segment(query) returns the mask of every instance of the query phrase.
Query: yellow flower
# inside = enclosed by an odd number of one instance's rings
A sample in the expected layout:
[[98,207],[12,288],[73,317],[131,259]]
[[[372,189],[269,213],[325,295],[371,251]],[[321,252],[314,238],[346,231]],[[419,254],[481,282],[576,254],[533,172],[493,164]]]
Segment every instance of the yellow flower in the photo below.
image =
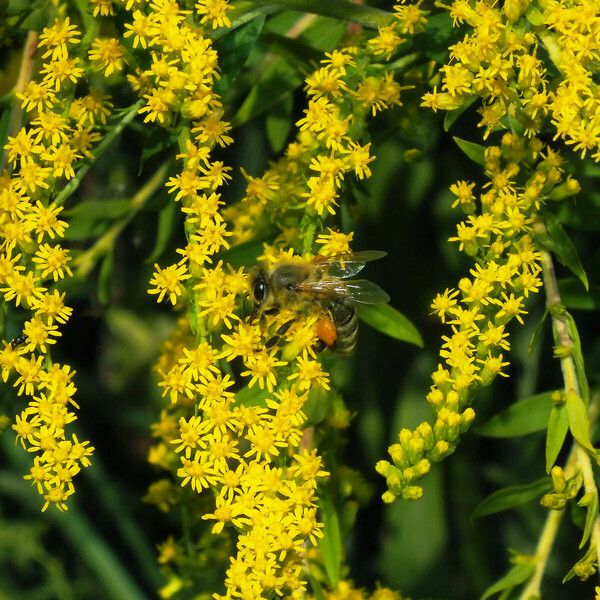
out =
[[347,234],[328,228],[328,234],[318,234],[316,242],[321,245],[320,254],[333,257],[338,255],[350,253],[350,243],[353,239],[354,232],[350,232]]
[[251,354],[245,359],[244,364],[248,369],[242,372],[240,376],[246,376],[251,378],[248,386],[252,387],[258,382],[260,389],[266,388],[271,392],[277,383],[277,379],[274,368],[286,365],[287,363],[276,358],[276,352],[269,353],[266,349],[260,352],[255,352]]
[[124,56],[124,50],[118,39],[112,38],[98,38],[93,41],[88,54],[89,58],[92,63],[96,63],[97,68],[104,71],[104,76],[109,77],[112,73],[123,70]]
[[203,24],[208,22],[214,30],[219,27],[231,27],[231,22],[226,13],[231,7],[227,1],[228,0],[198,0],[195,5],[198,14],[202,15],[200,22]]
[[70,17],[63,18],[56,18],[53,25],[45,28],[40,35],[38,46],[47,49],[42,56],[43,60],[49,57],[56,59],[66,55],[68,52],[68,44],[75,45],[79,43],[81,34],[76,26],[70,23]]
[[151,294],[158,294],[157,300],[160,304],[167,294],[172,305],[176,305],[179,297],[183,294],[184,290],[183,282],[191,277],[185,266],[180,264],[172,265],[163,269],[156,263],[154,264],[155,272],[149,284],[156,286],[147,291]]

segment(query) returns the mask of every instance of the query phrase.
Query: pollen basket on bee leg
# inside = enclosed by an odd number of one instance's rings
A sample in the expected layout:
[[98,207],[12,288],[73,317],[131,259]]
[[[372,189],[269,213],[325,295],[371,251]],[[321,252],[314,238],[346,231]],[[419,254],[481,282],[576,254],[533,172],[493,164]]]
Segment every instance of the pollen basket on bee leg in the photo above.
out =
[[332,319],[324,317],[318,320],[316,331],[317,337],[328,347],[333,346],[337,338],[337,333],[335,325]]

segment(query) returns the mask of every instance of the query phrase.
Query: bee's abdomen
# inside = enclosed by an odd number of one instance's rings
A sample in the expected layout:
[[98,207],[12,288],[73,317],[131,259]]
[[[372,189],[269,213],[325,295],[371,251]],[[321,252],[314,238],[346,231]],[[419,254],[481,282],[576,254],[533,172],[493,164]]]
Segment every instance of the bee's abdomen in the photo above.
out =
[[358,330],[358,318],[354,306],[341,302],[332,302],[329,308],[336,329],[337,337],[332,349],[341,356],[347,356],[352,353],[356,345]]

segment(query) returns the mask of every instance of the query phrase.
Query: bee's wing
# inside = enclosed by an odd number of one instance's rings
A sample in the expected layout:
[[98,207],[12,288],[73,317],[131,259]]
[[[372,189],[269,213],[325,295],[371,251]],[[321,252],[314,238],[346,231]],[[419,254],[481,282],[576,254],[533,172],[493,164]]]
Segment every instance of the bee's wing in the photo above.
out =
[[300,291],[310,292],[322,297],[335,296],[342,300],[349,300],[353,302],[365,304],[377,304],[389,302],[390,298],[388,294],[376,284],[370,281],[362,279],[350,280],[345,281],[340,279],[333,278],[310,282],[297,286]]
[[387,255],[387,252],[374,250],[369,250],[358,252],[338,255],[331,257],[326,257],[318,256],[315,260],[316,264],[333,277],[343,278],[347,278],[355,275],[362,270],[366,263],[375,260],[382,258]]

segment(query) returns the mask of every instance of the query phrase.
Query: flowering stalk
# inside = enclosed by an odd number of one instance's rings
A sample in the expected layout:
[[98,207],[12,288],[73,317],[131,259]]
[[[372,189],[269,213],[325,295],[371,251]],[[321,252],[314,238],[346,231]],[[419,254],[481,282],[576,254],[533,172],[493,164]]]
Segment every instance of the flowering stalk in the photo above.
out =
[[63,511],[67,509],[68,498],[74,493],[73,479],[83,467],[88,467],[93,449],[87,441],[79,441],[75,434],[67,435],[69,426],[76,418],[74,373],[69,366],[52,362],[50,349],[60,335],[60,326],[66,323],[73,310],[64,304],[65,293],[59,293],[59,281],[72,275],[69,250],[58,244],[68,225],[58,217],[63,208],[54,199],[64,184],[75,177],[75,168],[84,157],[92,158],[91,148],[101,137],[97,130],[106,123],[111,104],[105,95],[93,90],[87,95],[75,97],[74,87],[83,74],[80,58],[75,54],[82,33],[67,19],[58,18],[39,35],[37,47],[42,54],[41,80],[25,81],[35,38],[30,35],[16,96],[29,121],[4,146],[10,171],[2,173],[0,251],[0,289],[6,302],[29,313],[20,334],[5,343],[0,355],[3,382],[11,381],[19,396],[29,397],[28,404],[16,419],[13,427],[23,448],[33,454],[33,465],[26,477],[44,498],[43,511],[52,505]]
[[[164,510],[181,502],[202,512],[202,519],[212,523],[211,532],[237,543],[225,575],[225,597],[300,594],[305,587],[302,572],[308,549],[322,537],[322,526],[317,517],[317,484],[327,474],[317,453],[303,444],[304,407],[311,394],[330,391],[329,375],[323,370],[314,352],[317,316],[305,315],[288,327],[280,348],[265,346],[265,330],[243,309],[247,288],[246,274],[212,258],[218,251],[265,234],[279,234],[273,246],[265,245],[263,259],[271,264],[283,257],[301,262],[313,256],[315,238],[325,256],[348,252],[352,235],[325,228],[325,219],[336,214],[344,178],[352,172],[360,179],[370,176],[370,145],[358,143],[368,116],[400,103],[400,87],[377,61],[391,56],[403,41],[399,34],[411,32],[425,23],[423,11],[399,11],[394,25],[380,31],[363,50],[352,45],[328,54],[318,69],[307,78],[306,89],[310,99],[296,141],[289,145],[283,158],[259,178],[247,175],[247,193],[240,203],[224,207],[218,188],[229,180],[228,167],[209,158],[214,145],[230,145],[229,124],[222,120],[219,97],[207,86],[202,91],[204,111],[184,120],[176,132],[183,169],[166,184],[181,206],[188,245],[178,250],[182,261],[163,269],[157,265],[150,292],[176,306],[189,306],[189,321],[184,317],[164,349],[157,367],[162,395],[170,401],[152,429],[158,442],[148,457],[152,463],[174,473],[182,483],[179,490],[166,479],[152,485],[146,498]],[[161,593],[166,596],[193,584],[193,575],[183,566],[194,558],[190,527],[186,527],[187,542],[166,541],[160,552],[169,581]],[[145,120],[173,123],[172,110],[186,105],[188,93],[194,94],[194,86],[180,86],[181,94],[167,95],[156,75],[158,67],[146,73],[155,83],[142,90],[148,101]],[[207,37],[201,38],[208,61],[207,84],[216,82],[216,55]],[[272,333],[295,316],[286,308],[266,321],[265,328]],[[167,49],[152,55],[154,64],[180,65],[181,57]],[[184,68],[174,66],[171,78],[189,78]],[[150,23],[161,20],[159,13],[145,15]],[[218,538],[208,543],[216,552]],[[188,487],[199,496],[190,498]]]

